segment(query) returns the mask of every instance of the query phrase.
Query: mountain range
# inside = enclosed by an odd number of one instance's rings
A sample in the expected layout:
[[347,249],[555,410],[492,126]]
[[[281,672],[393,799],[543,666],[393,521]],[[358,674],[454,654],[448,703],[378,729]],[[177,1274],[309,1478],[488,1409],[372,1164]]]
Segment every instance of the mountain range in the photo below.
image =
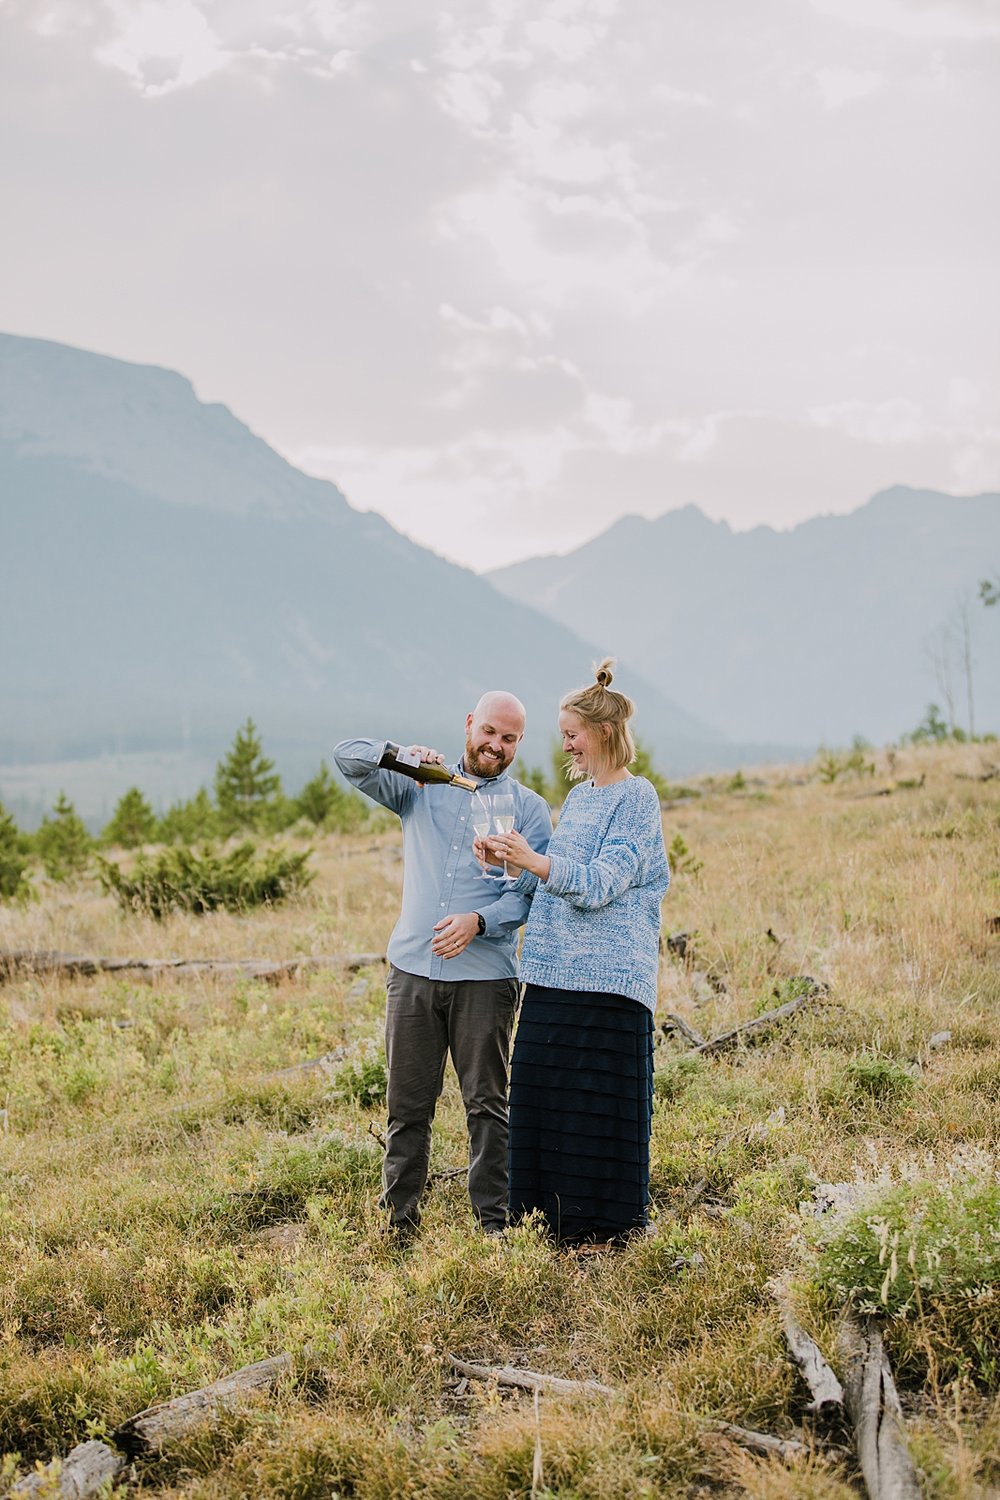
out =
[[[843,745],[857,732],[884,741],[915,725],[939,690],[929,666],[962,597],[970,601],[979,727],[1000,727],[1000,612],[975,602],[977,582],[1000,567],[1000,495],[957,498],[903,487],[882,492],[851,515],[818,518],[781,533],[764,526],[739,534],[688,505],[650,521],[631,515],[565,556],[536,558],[480,577],[409,541],[376,514],[356,511],[335,485],[296,470],[222,405],[202,403],[182,375],[40,340],[0,334],[0,797],[5,769],[47,762],[60,785],[73,779],[61,766],[104,758],[132,754],[157,765],[176,752],[201,778],[250,715],[293,789],[343,735],[360,733],[431,743],[457,755],[465,714],[485,687],[508,686],[524,698],[530,719],[522,760],[547,763],[559,694],[586,680],[595,654],[619,654],[618,684],[638,699],[638,733],[668,775],[810,754],[821,741]],[[560,622],[587,617],[586,640]],[[960,663],[951,664],[955,695],[962,702]]]
[[917,726],[931,700],[945,707],[944,677],[950,680],[957,721],[968,729],[962,612],[969,622],[975,728],[1000,731],[1000,608],[986,609],[978,599],[979,580],[1000,574],[1000,493],[960,497],[899,486],[881,492],[852,514],[818,517],[782,533],[763,525],[740,534],[689,505],[650,520],[628,515],[591,542],[563,556],[540,557],[495,571],[488,576],[507,596],[564,618],[584,598],[592,638],[627,640],[629,659],[648,679],[733,740],[845,745],[856,733],[882,744]]
[[[201,403],[187,379],[167,370],[137,365],[41,340],[0,334],[0,766],[174,749],[218,757],[249,715],[293,788],[341,736],[358,734],[429,743],[457,756],[466,712],[486,687],[507,686],[524,699],[530,716],[523,759],[547,762],[560,693],[589,678],[591,646],[534,607],[506,599],[486,580],[410,542],[376,514],[355,511],[334,484],[298,472],[222,406]],[[641,704],[640,734],[671,770],[732,761],[738,750],[629,667],[625,651],[621,673]]]

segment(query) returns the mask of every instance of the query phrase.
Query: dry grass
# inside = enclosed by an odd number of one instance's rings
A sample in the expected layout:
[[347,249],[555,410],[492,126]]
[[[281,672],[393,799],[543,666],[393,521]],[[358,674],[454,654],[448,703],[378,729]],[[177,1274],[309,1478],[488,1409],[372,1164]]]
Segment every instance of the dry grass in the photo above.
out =
[[[979,749],[904,751],[891,778],[924,782],[871,798],[891,775],[823,785],[803,772],[775,771],[733,793],[703,782],[704,795],[665,813],[668,840],[680,832],[702,869],[678,876],[665,908],[666,930],[694,933],[687,961],[664,956],[660,1004],[709,1036],[778,1004],[797,974],[824,980],[830,993],[756,1045],[713,1058],[687,1059],[674,1038],[659,1045],[652,1181],[658,1235],[611,1259],[560,1256],[529,1224],[494,1243],[475,1236],[461,1178],[437,1182],[417,1245],[403,1252],[381,1238],[374,1203],[380,1161],[368,1129],[380,1106],[362,1107],[331,1070],[279,1072],[341,1046],[349,1069],[379,1044],[381,977],[317,973],[272,985],[221,978],[21,978],[0,990],[0,1417],[0,1451],[45,1459],[150,1403],[285,1348],[297,1358],[291,1384],[140,1471],[139,1487],[158,1497],[529,1497],[538,1453],[544,1478],[533,1493],[583,1500],[659,1496],[841,1497],[858,1492],[850,1460],[816,1441],[805,1459],[789,1464],[749,1457],[707,1431],[710,1416],[786,1435],[801,1427],[806,1395],[786,1359],[767,1279],[791,1271],[802,1318],[832,1353],[836,1311],[816,1266],[826,1223],[801,1212],[817,1184],[853,1182],[873,1196],[915,1179],[938,1185],[975,1174],[995,1181],[1000,1097],[1000,933],[1000,800],[997,782],[978,782]],[[321,840],[314,888],[295,906],[246,916],[127,918],[91,885],[49,888],[35,906],[0,910],[0,945],[110,954],[233,958],[382,950],[396,911],[401,872],[397,835]],[[945,1303],[887,1327],[931,1496],[986,1496],[997,1482],[998,1391],[957,1352],[966,1326]],[[619,1395],[599,1401],[542,1397],[538,1417],[528,1394],[456,1382],[444,1358],[447,1350],[482,1362],[518,1364],[613,1385]],[[433,1167],[462,1163],[465,1125],[452,1079],[436,1124]]]

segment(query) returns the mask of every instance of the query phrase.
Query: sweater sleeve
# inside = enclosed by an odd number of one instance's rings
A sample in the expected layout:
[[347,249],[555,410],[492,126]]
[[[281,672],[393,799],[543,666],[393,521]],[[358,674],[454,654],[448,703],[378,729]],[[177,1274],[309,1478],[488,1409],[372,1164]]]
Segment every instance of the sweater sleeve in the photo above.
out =
[[562,856],[550,854],[550,870],[541,888],[582,909],[597,909],[609,904],[635,883],[647,853],[654,847],[654,839],[661,838],[659,805],[650,789],[655,806],[655,827],[653,803],[645,795],[640,802],[630,799],[619,806],[594,857],[587,862],[576,862]]

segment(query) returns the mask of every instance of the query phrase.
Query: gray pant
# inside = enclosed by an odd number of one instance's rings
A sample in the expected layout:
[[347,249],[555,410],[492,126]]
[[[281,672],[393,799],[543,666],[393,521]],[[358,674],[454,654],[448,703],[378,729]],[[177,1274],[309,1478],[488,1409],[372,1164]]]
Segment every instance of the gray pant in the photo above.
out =
[[433,1116],[442,1089],[448,1053],[452,1056],[465,1107],[470,1145],[468,1187],[475,1217],[486,1227],[504,1226],[507,1212],[508,1072],[511,1040],[520,986],[516,979],[447,982],[414,976],[391,966],[387,982],[386,1040],[388,1125],[381,1205],[389,1210],[392,1223],[418,1223],[419,1202],[427,1180]]

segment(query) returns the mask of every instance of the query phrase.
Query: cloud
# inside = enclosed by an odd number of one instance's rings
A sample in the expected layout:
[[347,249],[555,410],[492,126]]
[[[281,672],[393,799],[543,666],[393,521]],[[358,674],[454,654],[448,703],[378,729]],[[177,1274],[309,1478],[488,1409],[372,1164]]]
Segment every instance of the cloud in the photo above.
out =
[[840,428],[852,438],[879,445],[898,445],[921,441],[926,435],[927,423],[918,405],[907,398],[895,398],[880,403],[870,404],[854,400],[842,401],[823,408],[812,408],[807,415],[818,427]]
[[0,128],[8,137],[0,325],[182,370],[204,398],[221,400],[287,455],[340,480],[358,504],[383,510],[419,539],[480,555],[477,533],[501,515],[508,556],[583,539],[629,507],[650,515],[689,499],[738,524],[851,507],[897,477],[949,487],[991,473],[998,446],[986,415],[1000,403],[993,265],[998,206],[983,189],[982,146],[999,123],[993,54],[967,41],[990,34],[992,11],[971,1],[817,0],[811,5],[720,0],[716,11],[592,0],[469,0],[448,10],[413,0],[41,0],[0,2]]
[[991,0],[809,0],[815,9],[825,15],[854,26],[887,31],[901,37],[917,39],[978,40],[1000,36],[1000,19]]
[[220,43],[203,13],[192,0],[143,0],[137,7],[124,0],[107,0],[108,7],[118,26],[114,39],[97,48],[97,61],[120,70],[151,96],[194,85],[226,67],[233,56]]
[[884,80],[881,74],[873,71],[860,72],[847,68],[827,68],[819,71],[815,76],[827,109],[836,109],[875,93],[883,86]]

